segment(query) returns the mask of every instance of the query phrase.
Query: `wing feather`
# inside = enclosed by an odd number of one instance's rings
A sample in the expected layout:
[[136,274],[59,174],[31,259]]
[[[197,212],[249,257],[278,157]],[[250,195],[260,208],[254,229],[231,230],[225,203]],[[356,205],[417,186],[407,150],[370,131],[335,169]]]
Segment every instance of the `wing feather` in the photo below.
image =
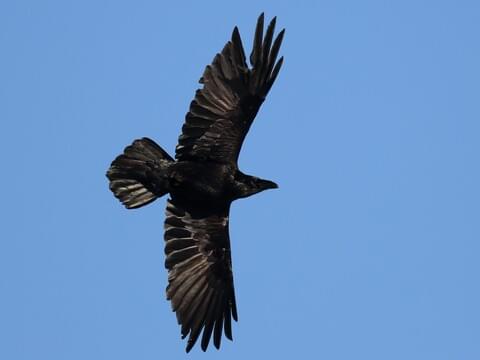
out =
[[223,324],[223,313],[225,305],[225,296],[223,293],[220,299],[219,304],[217,308],[216,320],[214,328],[214,345],[218,350],[220,347],[221,343],[221,339]]
[[257,24],[254,37],[254,42],[252,50],[250,57],[250,63],[254,66],[256,65],[261,56],[262,52],[262,42],[264,23],[264,13],[262,13],[259,17],[257,21]]
[[212,334],[213,328],[215,324],[216,318],[215,316],[219,305],[219,301],[222,297],[223,291],[219,291],[214,294],[214,297],[211,302],[207,313],[205,317],[203,333],[201,343],[201,347],[203,351],[206,351]]
[[[191,293],[188,299],[182,303],[177,313],[177,317],[181,326],[181,330],[182,338],[185,338],[191,330],[192,322],[194,321],[197,314],[197,310],[203,300],[208,289],[209,289],[206,276],[203,276],[193,285]],[[181,317],[178,315],[181,314]]]
[[208,288],[206,293],[201,300],[201,303],[197,310],[198,314],[194,317],[193,322],[191,326],[191,331],[187,343],[186,352],[188,353],[192,348],[195,344],[204,326],[206,314],[209,308],[213,295],[214,291],[212,288]]
[[223,315],[224,321],[224,328],[225,336],[230,340],[234,339],[233,338],[232,336],[231,319],[231,315],[230,308],[229,310],[226,306],[224,309],[224,317]]

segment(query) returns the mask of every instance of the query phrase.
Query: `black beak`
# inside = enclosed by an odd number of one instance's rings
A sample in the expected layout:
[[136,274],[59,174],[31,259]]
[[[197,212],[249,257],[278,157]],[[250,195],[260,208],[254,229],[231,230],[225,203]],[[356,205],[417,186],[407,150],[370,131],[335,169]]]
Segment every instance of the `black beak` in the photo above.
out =
[[264,189],[274,189],[278,188],[278,186],[275,182],[267,180],[264,180],[263,185]]

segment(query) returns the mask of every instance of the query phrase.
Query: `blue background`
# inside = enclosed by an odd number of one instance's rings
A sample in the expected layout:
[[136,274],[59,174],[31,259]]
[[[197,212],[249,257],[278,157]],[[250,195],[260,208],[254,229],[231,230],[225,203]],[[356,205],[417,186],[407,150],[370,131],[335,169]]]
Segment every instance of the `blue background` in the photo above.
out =
[[203,69],[229,38],[234,25],[239,26],[248,53],[257,16],[264,10],[268,19],[277,14],[279,27],[288,28],[282,51],[286,62],[244,145],[239,165],[246,172],[278,182],[281,188],[233,204],[231,220],[234,271],[240,322],[234,324],[234,343],[224,341],[220,353],[211,347],[205,356],[197,346],[187,358],[269,359],[480,359],[480,244],[480,139],[480,3],[476,1],[240,1],[236,2],[84,1],[17,1],[0,3],[1,238],[0,247],[0,359],[187,359],[175,317],[164,295],[167,277],[163,265],[163,226],[165,198],[139,211],[126,211],[108,190],[105,172],[113,158],[136,137],[151,136],[172,155],[184,117]]

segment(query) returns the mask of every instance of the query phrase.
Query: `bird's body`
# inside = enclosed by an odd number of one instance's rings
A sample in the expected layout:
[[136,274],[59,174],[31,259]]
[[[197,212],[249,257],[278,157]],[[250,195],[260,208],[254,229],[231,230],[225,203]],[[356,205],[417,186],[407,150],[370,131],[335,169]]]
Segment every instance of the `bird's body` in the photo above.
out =
[[263,39],[263,13],[258,20],[252,53],[250,57],[251,69],[247,66],[243,48],[237,28],[233,30],[232,38],[206,69],[200,81],[205,86],[198,90],[187,114],[176,150],[175,160],[156,143],[148,138],[137,139],[115,159],[107,173],[112,192],[129,209],[143,206],[166,194],[171,195],[167,203],[165,226],[165,265],[169,272],[167,295],[177,316],[183,338],[189,335],[187,353],[191,349],[203,330],[201,346],[205,351],[212,335],[215,347],[219,348],[222,332],[231,340],[231,319],[238,320],[234,290],[228,226],[230,204],[237,199],[247,197],[264,190],[277,187],[276,183],[242,173],[238,168],[237,160],[244,139],[259,109],[279,72],[283,58],[276,62],[284,31],[280,32],[272,45],[275,17],[271,22]]
[[214,204],[219,203],[224,204],[228,204],[237,199],[249,196],[262,190],[270,188],[277,188],[276,184],[267,180],[259,179],[253,176],[246,175],[241,172],[232,165],[205,162],[200,164],[196,162],[185,161],[173,163],[169,169],[170,193],[172,198],[179,199],[185,198],[190,202],[194,202]]
[[170,173],[171,183],[171,187],[170,194],[174,197],[179,198],[183,197],[195,201],[212,203],[220,201],[222,202],[233,201],[232,194],[235,170],[232,165],[205,162],[201,163],[189,161],[182,161],[174,164]]

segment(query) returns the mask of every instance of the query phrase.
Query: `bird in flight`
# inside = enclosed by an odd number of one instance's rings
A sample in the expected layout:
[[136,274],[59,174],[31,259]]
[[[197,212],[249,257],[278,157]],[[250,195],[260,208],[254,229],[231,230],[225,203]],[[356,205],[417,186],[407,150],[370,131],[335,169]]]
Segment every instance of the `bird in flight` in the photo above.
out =
[[247,66],[246,58],[238,29],[234,28],[231,38],[220,53],[215,56],[211,65],[207,66],[199,82],[204,86],[197,90],[186,117],[175,153],[175,160],[150,138],[138,139],[124,149],[123,153],[114,160],[107,172],[111,192],[129,209],[139,208],[167,194],[171,195],[167,202],[165,226],[165,265],[168,270],[167,298],[171,303],[181,329],[182,338],[188,337],[186,352],[190,351],[201,334],[201,348],[205,352],[213,333],[213,344],[218,350],[223,332],[228,339],[232,340],[231,319],[237,320],[229,236],[229,208],[234,200],[247,197],[265,190],[279,187],[274,182],[244,174],[239,170],[237,161],[243,141],[259,109],[276,78],[283,63],[283,57],[276,61],[284,34],[284,29],[273,40],[276,18],[271,19],[264,36],[264,17],[263,12],[258,19],[254,36],[253,49],[249,58],[251,67]]

